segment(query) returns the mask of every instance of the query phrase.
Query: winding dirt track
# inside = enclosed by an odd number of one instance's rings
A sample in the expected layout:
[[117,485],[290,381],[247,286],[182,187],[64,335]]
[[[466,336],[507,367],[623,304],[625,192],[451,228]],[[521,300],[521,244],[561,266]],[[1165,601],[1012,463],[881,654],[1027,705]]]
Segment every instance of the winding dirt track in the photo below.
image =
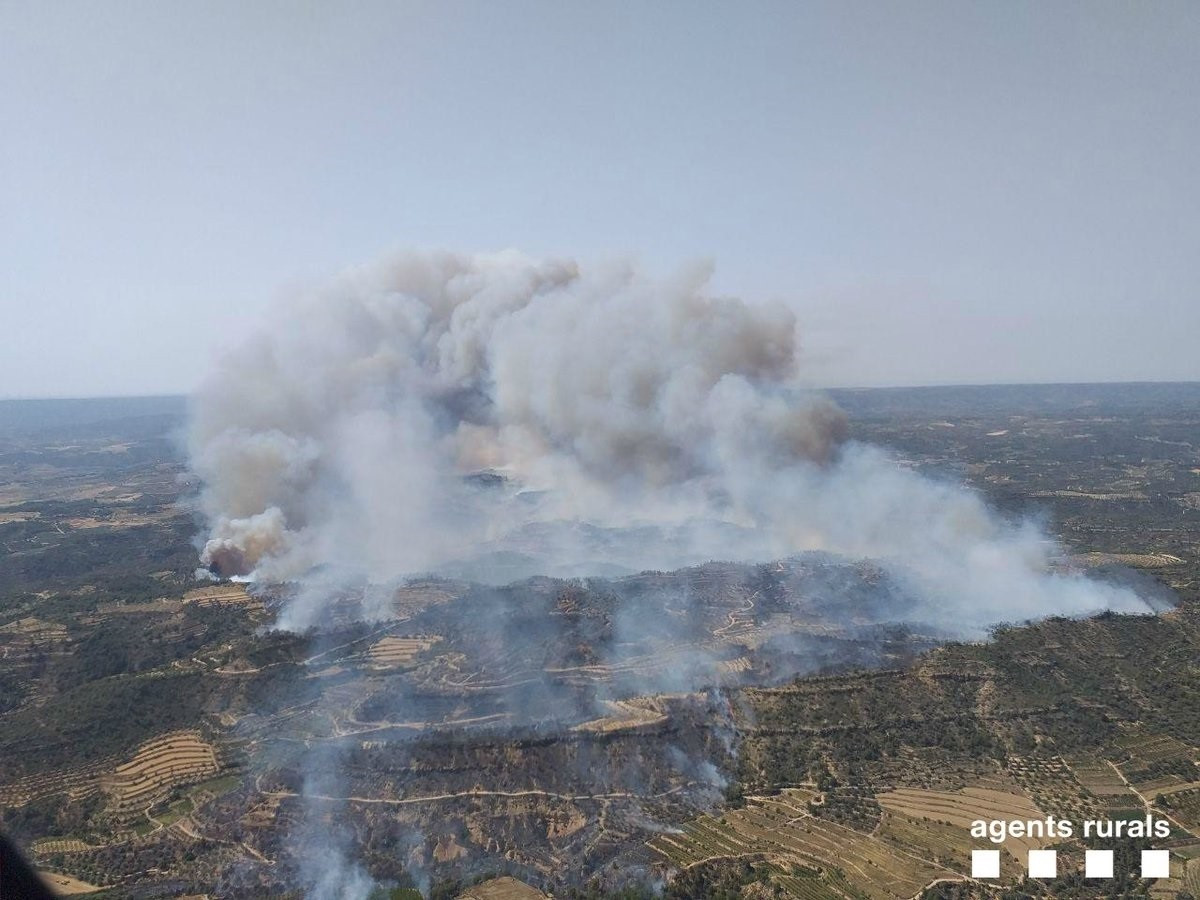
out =
[[[489,796],[515,798],[534,796],[569,801],[598,801],[641,798],[643,795],[630,792],[619,792],[600,794],[583,794],[573,795],[535,789],[518,791],[473,790],[435,795],[394,799],[390,798],[374,798],[354,796],[340,797],[317,794],[303,794],[287,791],[263,791],[263,796],[274,797],[300,797],[306,799],[334,802],[349,802],[390,805],[406,805],[449,800],[465,797],[485,797]],[[649,796],[656,798],[677,793],[694,786],[691,783]]]
[[755,608],[755,599],[760,592],[756,591],[744,599],[745,605],[741,608],[728,613],[728,622],[726,625],[714,630],[713,637],[722,637],[738,624],[737,617],[751,611]]

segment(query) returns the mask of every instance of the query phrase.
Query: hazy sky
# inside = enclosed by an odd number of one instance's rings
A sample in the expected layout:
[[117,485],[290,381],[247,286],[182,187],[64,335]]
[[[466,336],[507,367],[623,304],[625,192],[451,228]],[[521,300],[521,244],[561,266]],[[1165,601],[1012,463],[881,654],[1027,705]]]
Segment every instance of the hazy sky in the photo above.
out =
[[715,260],[717,289],[751,298],[787,297],[808,325],[812,380],[827,384],[1200,379],[1200,3],[908,3],[510,2],[446,3],[86,2],[0,0],[0,396],[179,392],[187,389],[280,293],[405,245],[603,258],[630,253],[662,273],[696,257]]

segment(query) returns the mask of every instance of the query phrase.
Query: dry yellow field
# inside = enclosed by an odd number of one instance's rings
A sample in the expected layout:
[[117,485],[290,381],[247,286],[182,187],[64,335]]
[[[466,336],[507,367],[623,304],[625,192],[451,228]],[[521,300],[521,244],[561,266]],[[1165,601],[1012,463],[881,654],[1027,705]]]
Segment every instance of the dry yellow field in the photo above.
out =
[[1087,567],[1102,566],[1116,564],[1140,568],[1158,568],[1177,564],[1183,561],[1179,557],[1164,553],[1112,553],[1091,552],[1071,557],[1071,561]]
[[230,583],[223,583],[194,589],[186,592],[183,597],[183,601],[203,606],[238,605],[261,606],[261,602],[247,593],[243,585]]
[[97,606],[94,622],[114,615],[132,615],[150,613],[159,614],[179,612],[183,607],[182,601],[165,598],[161,598],[142,602],[135,602],[131,603],[121,602],[105,603]]
[[752,666],[751,660],[746,655],[735,659],[727,660],[718,663],[718,670],[724,673],[732,674],[749,671]]
[[901,850],[961,872],[970,871],[971,850],[981,846],[981,842],[970,837],[969,831],[961,827],[918,818],[892,811],[885,811],[875,835],[885,842]]
[[870,835],[810,815],[806,805],[813,792],[800,789],[787,789],[777,796],[750,798],[745,808],[729,811],[720,819],[704,816],[685,825],[678,832],[660,835],[648,842],[648,846],[682,869],[708,859],[754,856],[781,862],[815,865],[845,880],[856,891],[872,900],[908,900],[937,879],[957,880],[963,877],[960,871],[928,859],[926,854],[914,853]]
[[11,511],[7,512],[0,512],[0,525],[29,521],[39,517],[41,515],[36,512],[26,512],[22,511],[16,512]]
[[55,623],[45,622],[33,617],[26,617],[0,626],[0,634],[9,634],[18,635],[39,641],[61,641],[67,639],[67,631],[65,626]]
[[1153,800],[1161,796],[1190,790],[1200,786],[1200,782],[1189,782],[1171,774],[1162,777],[1145,781],[1139,781],[1136,785],[1138,792],[1148,799]]
[[85,882],[67,875],[41,870],[38,874],[56,895],[74,895],[90,893],[103,889],[102,887]]
[[505,876],[488,880],[470,888],[459,896],[459,900],[545,900],[546,895],[540,891],[514,878]]
[[393,596],[393,612],[399,618],[407,618],[420,611],[431,607],[451,602],[454,598],[454,594],[447,590],[443,584],[436,582],[414,582],[396,589]]
[[[878,802],[886,809],[918,821],[928,819],[935,823],[963,829],[968,837],[972,821],[997,819],[1016,820],[1044,820],[1046,816],[1026,795],[976,787],[968,787],[957,791],[941,791],[904,788],[878,795]],[[1024,859],[1028,850],[1049,846],[1054,840],[1022,837],[1007,839],[1001,846],[1019,859]]]
[[[1074,498],[1104,501],[1143,500],[1147,499],[1147,495],[1140,491],[1108,492],[1086,491],[1067,489],[1046,491],[1031,491],[1028,496],[1037,498],[1048,497]],[[1118,554],[1115,556],[1128,556],[1131,554]]]
[[371,647],[368,653],[373,668],[390,668],[411,665],[418,655],[441,640],[439,635],[421,635],[407,637],[389,636],[383,638]]
[[195,731],[182,731],[165,735],[142,745],[132,760],[116,767],[115,771],[102,778],[102,787],[111,796],[114,810],[120,812],[139,811],[155,803],[174,785],[209,777],[220,770],[216,750]]
[[30,848],[34,853],[44,854],[49,853],[60,853],[83,852],[96,848],[78,839],[47,839],[34,842]]
[[168,511],[157,514],[134,514],[124,511],[119,511],[108,517],[99,518],[90,516],[65,518],[60,520],[62,524],[74,529],[113,528],[122,528],[146,525],[152,525],[170,517],[172,513]]
[[610,732],[659,724],[666,721],[667,714],[661,700],[651,697],[645,697],[616,701],[605,701],[606,706],[611,710],[612,714],[579,724],[572,729],[576,731],[597,732]]

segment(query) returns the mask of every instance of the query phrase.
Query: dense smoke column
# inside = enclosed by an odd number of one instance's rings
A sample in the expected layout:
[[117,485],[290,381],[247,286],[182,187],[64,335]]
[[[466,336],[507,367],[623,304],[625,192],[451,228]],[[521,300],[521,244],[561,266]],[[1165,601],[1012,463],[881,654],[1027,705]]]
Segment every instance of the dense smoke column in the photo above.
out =
[[686,272],[669,281],[653,281],[627,265],[583,270],[572,262],[540,263],[508,252],[494,255],[409,254],[347,276],[335,285],[277,312],[264,332],[227,359],[196,397],[190,437],[192,464],[205,483],[204,509],[212,526],[202,562],[225,575],[294,576],[317,564],[342,564],[381,576],[427,567],[469,543],[457,535],[467,522],[477,522],[477,539],[519,524],[528,511],[487,508],[461,484],[464,472],[498,468],[528,489],[552,488],[552,502],[537,515],[617,521],[709,512],[722,496],[728,470],[750,458],[769,465],[828,459],[844,432],[844,417],[830,402],[798,391],[796,325],[782,305],[752,306],[705,292],[706,269]]
[[[330,286],[278,307],[261,332],[226,359],[195,398],[190,434],[191,465],[204,484],[202,506],[210,526],[201,562],[222,575],[250,575],[257,580],[365,578],[376,583],[462,559],[481,546],[500,546],[539,523],[572,522],[612,528],[646,527],[625,568],[671,568],[712,558],[765,560],[812,549],[881,561],[925,603],[915,614],[974,634],[992,622],[1052,614],[1146,609],[1132,592],[1054,570],[1055,545],[1030,523],[1005,523],[973,492],[913,474],[880,449],[847,442],[845,418],[831,401],[804,389],[794,314],[781,304],[754,305],[710,294],[703,266],[655,280],[631,265],[585,266],[568,260],[538,261],[507,251],[496,254],[408,253],[347,274]],[[552,552],[603,563],[610,547],[580,546],[545,531]],[[320,592],[312,592],[283,622],[301,628],[322,618]],[[464,476],[486,469],[503,476],[500,488],[486,491]]]

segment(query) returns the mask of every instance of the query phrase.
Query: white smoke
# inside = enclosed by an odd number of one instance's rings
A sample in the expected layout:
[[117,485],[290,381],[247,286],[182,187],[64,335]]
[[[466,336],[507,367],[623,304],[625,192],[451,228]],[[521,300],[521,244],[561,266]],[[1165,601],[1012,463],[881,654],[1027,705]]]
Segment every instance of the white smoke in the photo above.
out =
[[[268,581],[299,577],[320,568],[383,581],[469,557],[483,547],[508,547],[534,523],[564,521],[604,526],[659,525],[671,541],[641,541],[628,563],[663,569],[722,555],[765,559],[811,549],[882,560],[910,581],[930,618],[967,630],[1000,620],[1114,609],[1145,611],[1145,605],[1126,590],[1051,570],[1056,547],[1033,525],[1004,523],[975,493],[906,471],[880,449],[845,442],[845,419],[832,402],[803,388],[796,319],[784,305],[753,305],[709,293],[705,266],[656,280],[629,264],[592,266],[503,254],[407,253],[356,271],[275,311],[262,333],[232,354],[195,399],[190,438],[192,466],[204,483],[203,507],[211,527],[201,562],[222,572]],[[484,469],[505,475],[505,486],[485,490],[463,477]],[[321,605],[308,596],[297,627],[319,619]]]

